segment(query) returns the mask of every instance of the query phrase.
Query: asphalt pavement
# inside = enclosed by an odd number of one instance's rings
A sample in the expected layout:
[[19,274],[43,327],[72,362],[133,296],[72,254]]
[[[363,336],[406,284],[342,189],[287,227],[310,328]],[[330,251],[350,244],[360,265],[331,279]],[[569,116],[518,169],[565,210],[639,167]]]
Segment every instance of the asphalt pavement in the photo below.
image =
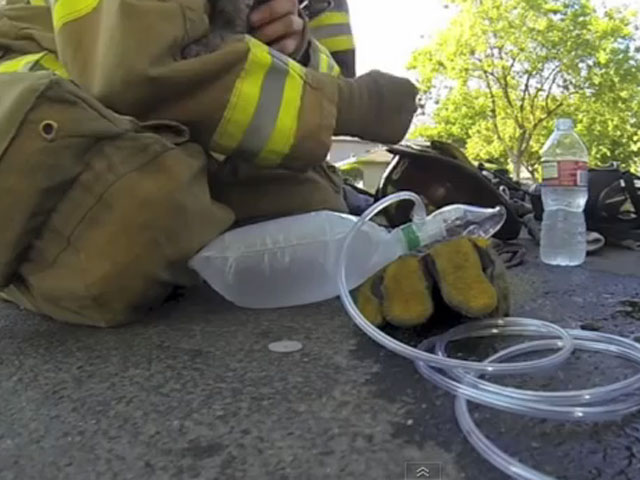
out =
[[[3,303],[0,309],[0,480],[71,479],[256,479],[360,479],[403,480],[424,467],[445,479],[500,480],[508,477],[483,460],[462,436],[455,421],[452,397],[422,379],[410,362],[378,347],[353,325],[338,301],[282,310],[255,311],[236,308],[202,286],[138,324],[110,331],[62,325]],[[604,331],[640,340],[640,253],[608,249],[578,268],[555,268],[541,265],[532,254],[524,265],[512,270],[514,314],[549,320],[563,326]],[[576,480],[634,480],[640,478],[640,413],[618,422],[590,425],[526,418],[473,406],[473,414],[486,435],[512,455],[556,478]],[[539,388],[578,388],[609,383],[638,371],[626,361],[597,354],[581,353],[552,375],[505,379],[509,384]],[[458,351],[469,358],[480,358],[499,346],[492,340],[459,345]],[[303,348],[295,353],[274,353],[267,348],[272,341],[297,340]],[[416,343],[425,331],[391,332],[407,342]]]

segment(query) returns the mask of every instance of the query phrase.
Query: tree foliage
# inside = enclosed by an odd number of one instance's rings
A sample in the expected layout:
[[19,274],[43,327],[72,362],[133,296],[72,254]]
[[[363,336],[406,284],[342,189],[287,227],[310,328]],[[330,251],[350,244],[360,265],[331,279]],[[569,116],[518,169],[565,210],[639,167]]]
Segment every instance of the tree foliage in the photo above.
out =
[[426,104],[433,107],[433,125],[421,126],[412,134],[417,137],[438,138],[452,141],[465,148],[472,159],[495,161],[503,166],[511,164],[518,176],[522,166],[532,174],[536,174],[540,161],[540,149],[552,131],[555,118],[567,115],[576,121],[577,129],[590,148],[592,164],[601,165],[616,161],[627,167],[637,163],[640,153],[640,46],[637,40],[637,15],[629,9],[610,9],[599,12],[590,0],[452,0],[459,12],[449,26],[430,44],[414,53],[409,67],[418,73]]

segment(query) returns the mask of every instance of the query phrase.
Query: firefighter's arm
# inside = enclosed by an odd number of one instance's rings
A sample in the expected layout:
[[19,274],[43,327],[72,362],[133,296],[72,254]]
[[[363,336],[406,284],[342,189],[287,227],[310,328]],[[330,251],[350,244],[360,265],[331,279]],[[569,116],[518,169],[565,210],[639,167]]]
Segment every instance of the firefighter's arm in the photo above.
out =
[[[347,0],[310,0],[308,8],[309,16],[308,28],[311,39],[309,54],[310,60],[310,67],[322,71],[326,68],[329,74],[335,70],[334,65],[338,66],[340,72],[344,77],[351,78],[355,77],[355,44],[351,26],[349,9]],[[327,52],[329,61],[327,62]]]
[[[379,80],[360,86],[356,82],[346,85],[344,80],[307,69],[249,36],[239,36],[214,53],[183,61],[180,53],[185,46],[207,34],[209,27],[202,0],[58,0],[51,8],[59,57],[72,78],[107,106],[121,113],[141,119],[173,119],[190,127],[196,140],[212,151],[262,165],[301,168],[321,163],[325,160],[333,134],[350,134],[376,141],[388,141],[390,136],[402,138],[414,113],[406,111],[398,117],[397,98],[374,95],[372,90],[379,90],[387,85],[396,86],[397,95],[412,96],[404,80],[382,75]],[[388,110],[392,118],[400,118],[395,127],[379,127],[374,115]]]

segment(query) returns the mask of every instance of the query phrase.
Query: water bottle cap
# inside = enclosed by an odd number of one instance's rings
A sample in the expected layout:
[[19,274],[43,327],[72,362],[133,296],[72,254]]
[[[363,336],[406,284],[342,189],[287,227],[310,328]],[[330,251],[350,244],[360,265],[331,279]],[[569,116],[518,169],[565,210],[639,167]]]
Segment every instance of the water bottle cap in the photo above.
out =
[[574,123],[572,119],[566,118],[562,118],[557,120],[556,125],[556,130],[563,131],[569,131],[574,129]]

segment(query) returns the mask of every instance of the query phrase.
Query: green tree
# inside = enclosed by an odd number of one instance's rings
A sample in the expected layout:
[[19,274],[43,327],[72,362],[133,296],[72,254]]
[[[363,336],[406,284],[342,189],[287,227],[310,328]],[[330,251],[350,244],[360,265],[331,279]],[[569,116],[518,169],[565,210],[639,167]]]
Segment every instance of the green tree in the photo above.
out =
[[418,73],[425,100],[433,109],[433,125],[420,126],[413,133],[414,137],[438,138],[452,141],[465,148],[472,160],[502,159],[503,166],[511,165],[518,178],[523,167],[535,176],[540,163],[540,150],[553,128],[554,120],[562,115],[575,118],[580,133],[590,148],[593,165],[601,165],[616,161],[627,167],[637,164],[640,154],[640,47],[638,43],[637,15],[629,9],[609,9],[600,13],[589,0],[452,0],[459,12],[449,26],[430,44],[414,53],[409,66]]

